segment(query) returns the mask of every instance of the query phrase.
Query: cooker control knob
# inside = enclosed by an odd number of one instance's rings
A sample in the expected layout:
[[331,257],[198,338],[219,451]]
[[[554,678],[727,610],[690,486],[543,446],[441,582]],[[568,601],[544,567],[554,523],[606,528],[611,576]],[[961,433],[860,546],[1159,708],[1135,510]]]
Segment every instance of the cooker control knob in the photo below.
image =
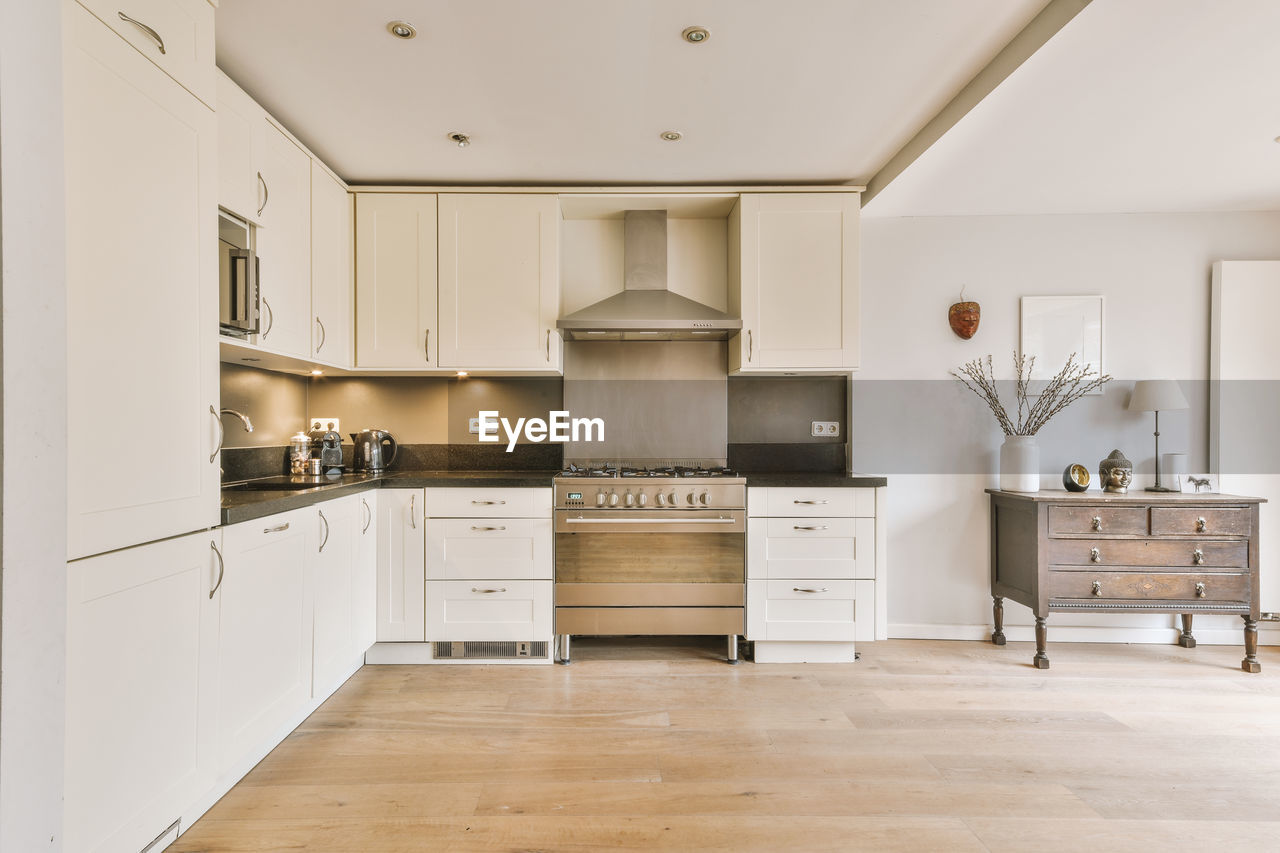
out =
[[677,502],[677,497],[674,488],[670,493],[668,498],[668,502],[672,507],[676,506]]
[[648,498],[644,492],[640,492],[637,497],[638,506],[642,507],[646,506]]
[[599,507],[603,507],[605,504],[606,498],[605,494],[602,490],[598,490],[596,498],[596,505]]
[[701,504],[705,506],[710,505],[710,499],[708,491],[704,490],[701,494],[699,498]]
[[695,496],[692,491],[687,494],[687,503],[692,506],[695,505]]
[[615,492],[611,492],[608,497],[609,506],[616,506],[619,501],[619,497]]
[[665,494],[660,491],[657,494],[657,502],[659,506],[667,506],[667,498]]
[[634,506],[635,502],[635,497],[629,489],[625,495],[625,504],[628,508]]

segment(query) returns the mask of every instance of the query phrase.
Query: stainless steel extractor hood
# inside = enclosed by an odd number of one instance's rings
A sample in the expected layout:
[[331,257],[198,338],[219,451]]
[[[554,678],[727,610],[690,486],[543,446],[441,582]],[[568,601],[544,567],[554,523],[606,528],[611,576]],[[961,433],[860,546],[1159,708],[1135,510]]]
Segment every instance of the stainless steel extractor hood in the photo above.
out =
[[667,290],[666,210],[631,210],[624,213],[624,291],[559,319],[557,325],[566,340],[644,340],[661,341],[684,340],[703,341],[726,340],[742,328],[741,320],[716,309]]

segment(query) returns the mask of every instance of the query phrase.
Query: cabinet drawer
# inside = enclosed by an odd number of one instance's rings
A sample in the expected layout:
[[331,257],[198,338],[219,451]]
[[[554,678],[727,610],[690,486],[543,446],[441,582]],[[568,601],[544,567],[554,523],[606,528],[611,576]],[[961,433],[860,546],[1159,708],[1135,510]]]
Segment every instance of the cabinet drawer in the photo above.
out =
[[430,580],[506,579],[552,579],[552,520],[510,518],[459,519],[428,519],[426,526],[426,577]]
[[1062,571],[1050,569],[1047,592],[1051,599],[1058,598],[1095,600],[1118,599],[1124,600],[1234,602],[1248,601],[1249,578],[1246,574],[1177,572],[1169,573]]
[[1173,535],[1248,536],[1250,532],[1250,510],[1243,508],[1189,508],[1155,507],[1151,511],[1151,534],[1156,535]]
[[[212,109],[216,106],[216,77],[214,47],[214,8],[205,0],[78,0],[81,4],[151,61]],[[144,26],[155,32],[155,38],[148,33]],[[126,15],[138,23],[125,20],[121,15]],[[163,54],[157,38],[163,41]]]
[[856,611],[854,582],[846,580],[772,580],[751,582],[748,587],[748,637],[754,640],[783,641],[853,642]]
[[552,581],[512,581],[490,582],[456,581],[427,581],[426,586],[426,641],[528,641],[549,639],[552,632]]
[[1147,534],[1147,506],[1124,507],[1118,506],[1050,506],[1048,510],[1049,535],[1069,534],[1142,535]]
[[805,517],[873,517],[875,513],[875,489],[859,488],[778,488],[771,487],[767,489],[766,502],[767,514],[772,517],[800,516]]
[[749,531],[749,575],[753,578],[829,578],[834,579],[873,578],[875,570],[875,519],[825,518],[753,519]]
[[1048,547],[1048,562],[1053,565],[1070,565],[1135,566],[1203,568],[1245,568],[1248,564],[1248,543],[1243,541],[1168,541],[1152,539],[1131,540],[1081,539],[1050,540]]
[[551,518],[552,488],[484,488],[449,487],[445,488],[427,488],[426,493],[426,517],[457,518],[485,517],[490,518]]

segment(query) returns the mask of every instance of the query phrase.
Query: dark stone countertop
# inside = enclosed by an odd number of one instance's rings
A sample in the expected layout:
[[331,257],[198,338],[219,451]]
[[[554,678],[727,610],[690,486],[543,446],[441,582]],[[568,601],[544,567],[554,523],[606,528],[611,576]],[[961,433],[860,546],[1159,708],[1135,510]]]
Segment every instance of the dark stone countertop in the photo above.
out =
[[789,487],[812,488],[825,487],[866,488],[883,487],[888,485],[886,476],[858,474],[818,472],[769,472],[755,473],[745,472],[748,487]]

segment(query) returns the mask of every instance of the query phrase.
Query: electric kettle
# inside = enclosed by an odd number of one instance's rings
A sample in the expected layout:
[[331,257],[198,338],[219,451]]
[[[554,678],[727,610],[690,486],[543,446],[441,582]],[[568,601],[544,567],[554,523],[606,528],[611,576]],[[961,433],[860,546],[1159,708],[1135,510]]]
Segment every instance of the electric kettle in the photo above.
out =
[[[379,429],[366,429],[361,432],[350,434],[354,444],[353,467],[354,471],[381,472],[394,461],[397,449],[396,442],[389,432]],[[389,453],[384,450],[384,445],[389,445]]]

